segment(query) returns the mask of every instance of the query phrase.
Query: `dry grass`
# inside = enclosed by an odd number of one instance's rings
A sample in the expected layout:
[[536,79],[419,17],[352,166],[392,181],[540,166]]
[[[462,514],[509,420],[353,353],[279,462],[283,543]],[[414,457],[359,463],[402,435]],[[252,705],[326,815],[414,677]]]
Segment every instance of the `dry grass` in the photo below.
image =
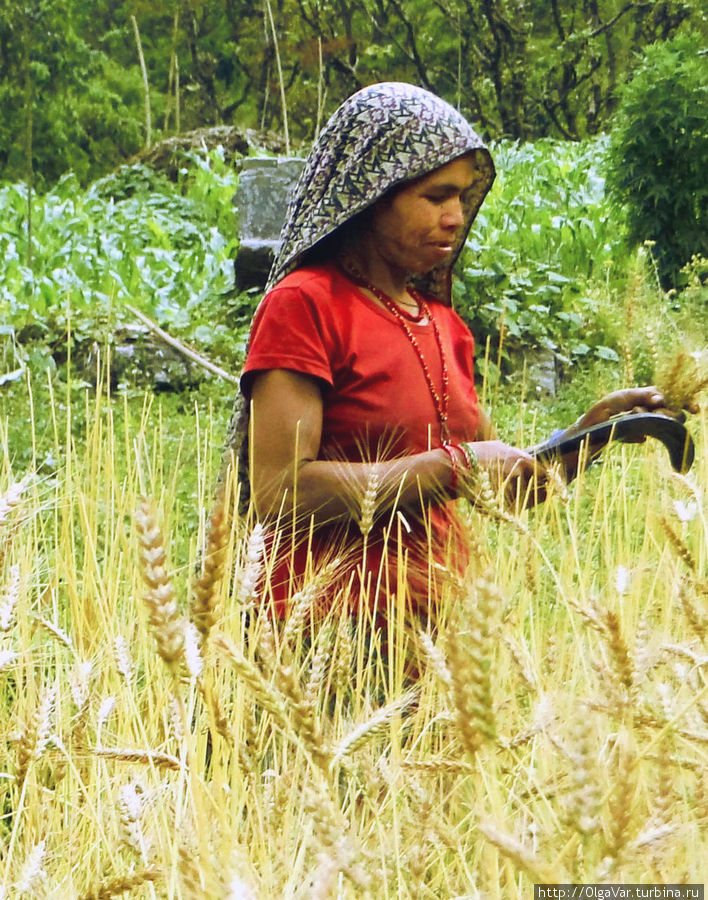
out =
[[[390,660],[381,661],[377,636],[333,612],[313,631],[309,625],[324,573],[315,574],[296,599],[296,615],[278,632],[259,610],[269,559],[262,529],[228,515],[236,488],[229,484],[210,520],[209,489],[215,475],[206,462],[200,474],[198,527],[189,559],[171,568],[171,532],[177,525],[174,461],[160,458],[160,432],[146,413],[118,447],[108,407],[99,392],[90,414],[85,451],[63,443],[61,468],[51,481],[5,468],[0,473],[0,680],[5,741],[0,746],[0,896],[232,898],[529,898],[533,881],[708,881],[708,643],[708,420],[705,407],[691,425],[697,444],[697,466],[689,476],[674,476],[660,446],[618,447],[572,488],[568,504],[554,498],[514,526],[497,518],[469,514],[478,565],[463,583],[449,578],[439,634],[408,632],[391,597]],[[421,673],[414,686],[406,682],[403,656],[414,649]],[[364,531],[377,490],[373,483],[359,505]]]

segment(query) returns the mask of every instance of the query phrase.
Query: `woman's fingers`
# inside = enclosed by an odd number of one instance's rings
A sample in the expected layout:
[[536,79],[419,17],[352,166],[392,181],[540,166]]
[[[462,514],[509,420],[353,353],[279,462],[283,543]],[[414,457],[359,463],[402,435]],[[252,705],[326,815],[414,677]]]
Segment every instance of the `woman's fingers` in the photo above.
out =
[[475,442],[475,450],[480,464],[489,474],[494,488],[505,497],[506,502],[513,505],[518,502],[530,506],[545,499],[548,474],[547,468],[525,451],[498,441]]
[[530,507],[544,501],[546,497],[549,474],[547,468],[528,454],[516,460],[510,474],[504,484],[505,494],[508,503],[525,507]]
[[609,393],[596,403],[579,419],[574,428],[581,429],[605,422],[615,416],[625,414],[652,413],[661,414],[684,422],[685,412],[669,407],[663,394],[654,386],[637,388],[628,388]]

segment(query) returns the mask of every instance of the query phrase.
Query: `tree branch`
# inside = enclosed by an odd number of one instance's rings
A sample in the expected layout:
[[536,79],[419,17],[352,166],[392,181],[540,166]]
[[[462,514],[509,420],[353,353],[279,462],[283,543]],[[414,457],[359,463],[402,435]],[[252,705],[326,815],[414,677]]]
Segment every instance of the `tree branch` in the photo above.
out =
[[167,333],[151,319],[135,307],[126,303],[126,309],[142,322],[147,328],[164,342],[197,364],[225,380],[237,385],[240,383],[238,378],[224,370],[193,349]]

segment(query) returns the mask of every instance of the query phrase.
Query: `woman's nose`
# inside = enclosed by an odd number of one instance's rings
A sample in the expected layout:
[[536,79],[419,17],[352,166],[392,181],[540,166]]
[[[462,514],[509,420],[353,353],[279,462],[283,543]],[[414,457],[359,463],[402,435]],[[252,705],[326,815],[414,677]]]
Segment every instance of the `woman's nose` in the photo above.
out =
[[463,224],[464,220],[463,208],[460,199],[456,198],[449,200],[445,205],[442,216],[442,226],[448,229],[458,228]]

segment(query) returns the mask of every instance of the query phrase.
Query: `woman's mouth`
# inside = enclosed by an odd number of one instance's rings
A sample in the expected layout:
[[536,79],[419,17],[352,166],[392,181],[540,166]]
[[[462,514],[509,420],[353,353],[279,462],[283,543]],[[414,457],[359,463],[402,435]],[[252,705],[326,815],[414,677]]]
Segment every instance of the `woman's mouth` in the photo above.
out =
[[444,256],[452,252],[453,246],[452,242],[434,242],[429,245],[439,253]]

